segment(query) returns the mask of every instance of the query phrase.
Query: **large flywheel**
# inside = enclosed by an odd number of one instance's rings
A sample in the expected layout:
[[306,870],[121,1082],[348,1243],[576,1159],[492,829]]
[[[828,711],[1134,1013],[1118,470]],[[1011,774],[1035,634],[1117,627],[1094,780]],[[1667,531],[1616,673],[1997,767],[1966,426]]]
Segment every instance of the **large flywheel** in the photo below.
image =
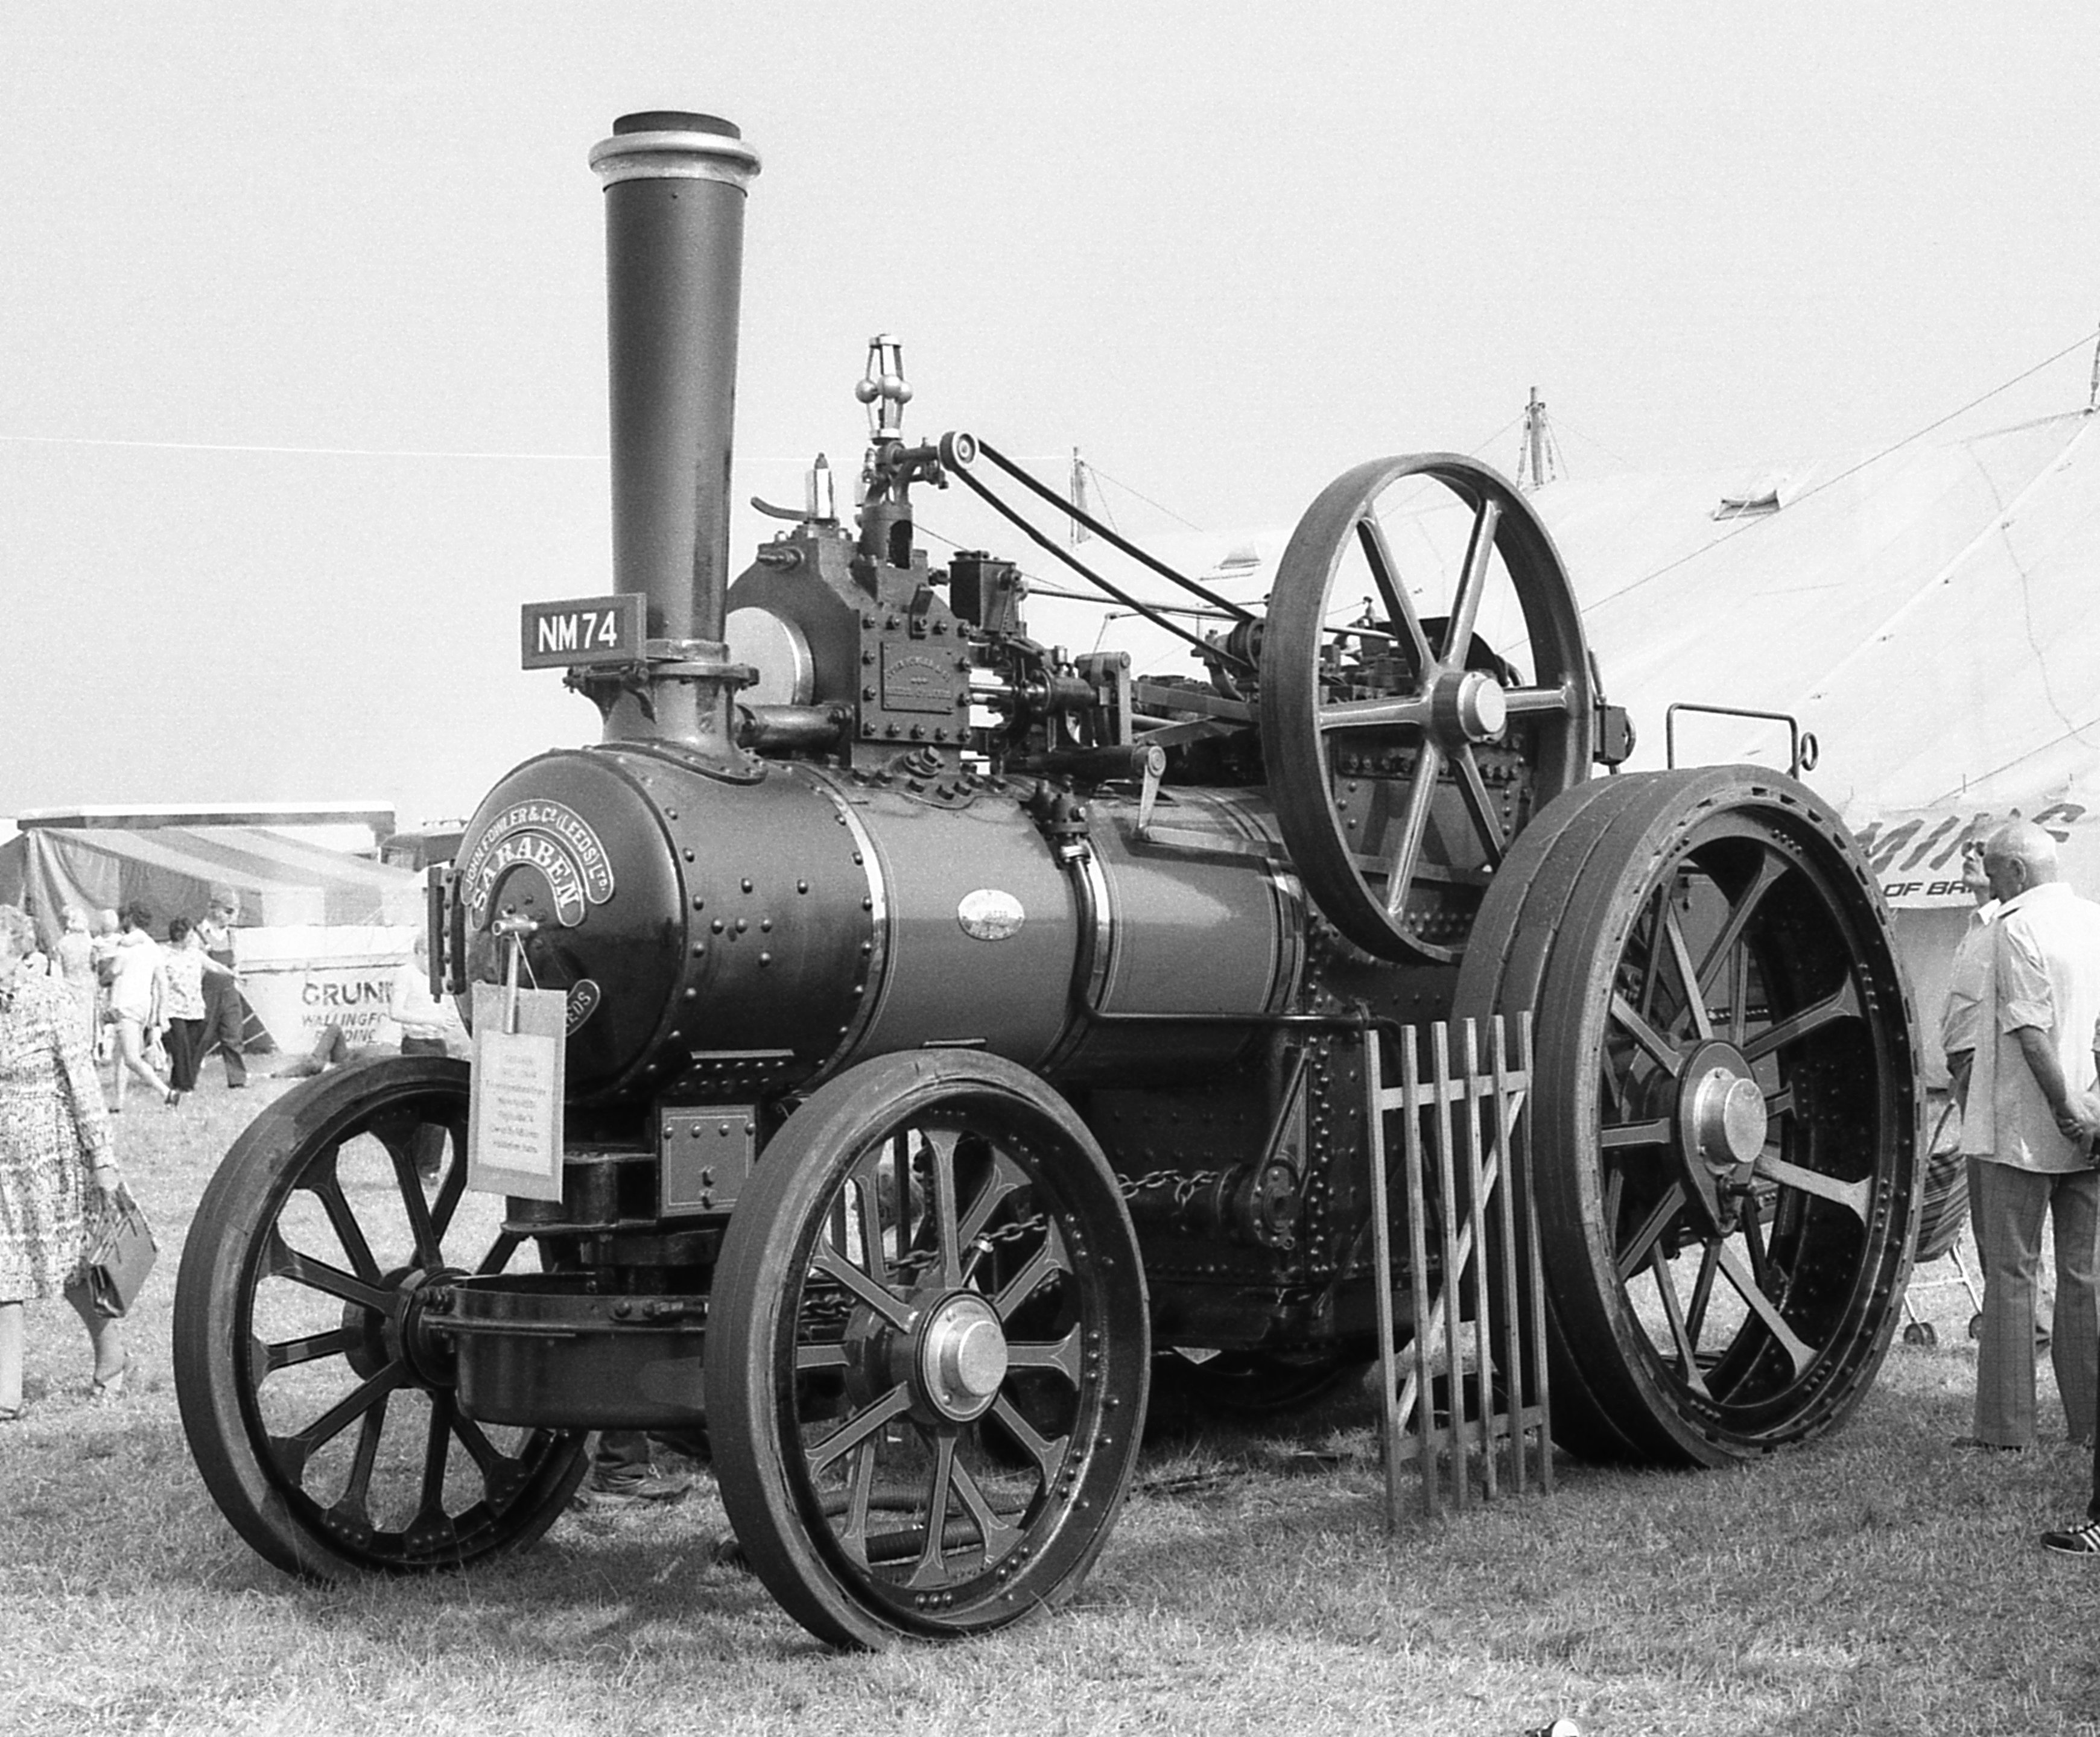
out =
[[1455,995],[1455,1017],[1536,1010],[1531,1142],[1558,1439],[1590,1457],[1717,1466],[1812,1438],[1839,1423],[1871,1383],[1892,1334],[1908,1261],[1921,1163],[1912,1072],[1915,1038],[1887,920],[1866,862],[1828,807],[1791,778],[1738,766],[1625,776],[1569,793],[1542,815],[1481,907]]
[[1104,1545],[1136,1464],[1149,1387],[1149,1334],[1144,1274],[1115,1176],[1092,1135],[1055,1092],[1016,1064],[980,1053],[933,1051],[890,1055],[851,1069],[817,1091],[772,1140],[730,1224],[714,1285],[705,1373],[706,1406],[724,1506],[750,1563],[785,1608],[818,1637],[843,1646],[968,1634],[1000,1627],[1056,1602],[1075,1587]]
[[1304,514],[1281,560],[1261,641],[1260,719],[1269,788],[1291,858],[1323,914],[1357,944],[1385,959],[1452,963],[1462,957],[1486,886],[1530,816],[1588,774],[1597,698],[1578,608],[1551,538],[1521,493],[1492,469],[1457,454],[1434,453],[1370,461],[1336,478]]

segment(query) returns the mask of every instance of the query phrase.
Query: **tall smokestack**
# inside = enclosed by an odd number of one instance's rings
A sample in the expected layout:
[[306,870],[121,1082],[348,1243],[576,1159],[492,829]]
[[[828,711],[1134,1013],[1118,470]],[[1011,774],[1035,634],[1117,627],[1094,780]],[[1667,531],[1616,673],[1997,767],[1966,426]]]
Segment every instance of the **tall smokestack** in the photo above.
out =
[[711,115],[651,111],[621,117],[589,157],[606,192],[615,589],[646,596],[650,672],[646,693],[601,693],[607,738],[673,740],[732,766],[743,763],[730,735],[730,699],[738,681],[723,642],[735,373],[745,191],[761,165],[734,125]]

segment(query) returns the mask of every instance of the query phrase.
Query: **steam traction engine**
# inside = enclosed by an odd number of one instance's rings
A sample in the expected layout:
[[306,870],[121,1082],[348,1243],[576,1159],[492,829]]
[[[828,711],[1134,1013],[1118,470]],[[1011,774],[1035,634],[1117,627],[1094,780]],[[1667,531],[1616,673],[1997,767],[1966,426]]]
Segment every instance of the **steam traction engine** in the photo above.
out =
[[[302,1084],[268,1108],[235,1145],[201,1204],[179,1279],[176,1376],[186,1430],[209,1487],[242,1536],[279,1566],[311,1574],[454,1566],[532,1541],[565,1507],[595,1427],[707,1428],[728,1514],[756,1572],[800,1621],[841,1644],[987,1629],[1060,1598],[1097,1555],[1135,1465],[1154,1353],[1193,1352],[1195,1378],[1235,1405],[1291,1404],[1373,1355],[1374,1303],[1361,1078],[1370,1025],[1537,1010],[1532,1126],[1558,1439],[1586,1455],[1713,1466],[1810,1439],[1841,1420],[1873,1377],[1893,1326],[1915,1210],[1912,1031],[1883,910],[1863,859],[1829,808],[1791,779],[1747,766],[1591,778],[1626,752],[1552,543],[1524,500],[1492,470],[1449,454],[1376,461],[1338,478],[1304,516],[1261,613],[1205,593],[1226,620],[1189,638],[1204,677],[1145,680],[1117,652],[1065,659],[1027,637],[1019,570],[980,552],[933,570],[913,540],[913,489],[1026,479],[967,435],[911,444],[901,368],[882,342],[862,389],[875,429],[853,522],[836,515],[825,475],[732,586],[726,514],[743,204],[757,157],[724,122],[669,112],[628,117],[593,152],[608,213],[616,596],[600,602],[569,678],[602,712],[603,739],[519,765],[481,804],[433,916],[447,988],[509,979],[567,994],[559,1199],[467,1187],[468,1065],[389,1057]],[[1454,506],[1468,530],[1445,572],[1393,503],[1414,490]]]

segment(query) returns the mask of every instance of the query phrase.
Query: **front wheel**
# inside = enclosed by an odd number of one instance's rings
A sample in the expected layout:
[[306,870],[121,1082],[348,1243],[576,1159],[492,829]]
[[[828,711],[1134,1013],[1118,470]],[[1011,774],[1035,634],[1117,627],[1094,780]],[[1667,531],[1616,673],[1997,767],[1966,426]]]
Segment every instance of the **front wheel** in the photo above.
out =
[[176,1284],[174,1370],[184,1431],[209,1490],[237,1532],[263,1557],[286,1571],[328,1579],[368,1570],[407,1572],[457,1567],[531,1543],[562,1513],[585,1469],[582,1432],[481,1426],[460,1410],[452,1388],[449,1342],[427,1325],[423,1300],[448,1278],[501,1271],[518,1245],[501,1230],[501,1201],[464,1193],[469,1069],[450,1059],[389,1056],[302,1082],[264,1110],[236,1142],[201,1198]]
[[854,1069],[813,1094],[770,1144],[730,1221],[716,1278],[704,1379],[722,1501],[749,1562],[783,1607],[814,1633],[835,1645],[879,1647],[902,1637],[948,1638],[995,1629],[1061,1599],[1076,1585],[1101,1550],[1135,1467],[1147,1400],[1149,1351],[1146,1294],[1133,1233],[1110,1166],[1083,1123],[1052,1090],[1018,1065],[980,1054],[931,1051],[887,1056]]

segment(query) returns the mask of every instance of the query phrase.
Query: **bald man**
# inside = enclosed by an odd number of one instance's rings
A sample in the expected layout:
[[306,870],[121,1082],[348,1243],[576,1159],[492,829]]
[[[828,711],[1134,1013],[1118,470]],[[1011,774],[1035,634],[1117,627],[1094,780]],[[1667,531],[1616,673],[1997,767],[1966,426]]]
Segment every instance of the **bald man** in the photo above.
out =
[[1986,1279],[1973,1435],[1964,1442],[1996,1450],[2023,1450],[2036,1440],[2034,1314],[2044,1219],[2052,1224],[2058,1275],[2050,1351],[2071,1439],[2090,1442],[2100,1402],[2100,1173],[2093,1169],[2093,1137],[2100,1132],[2100,906],[2078,897],[2059,878],[2055,840],[2032,822],[2011,821],[1985,841],[1984,870],[2001,909],[1994,925],[1988,1013],[1978,1037],[1994,1033],[1988,1148],[1982,1155],[1978,1225]]

